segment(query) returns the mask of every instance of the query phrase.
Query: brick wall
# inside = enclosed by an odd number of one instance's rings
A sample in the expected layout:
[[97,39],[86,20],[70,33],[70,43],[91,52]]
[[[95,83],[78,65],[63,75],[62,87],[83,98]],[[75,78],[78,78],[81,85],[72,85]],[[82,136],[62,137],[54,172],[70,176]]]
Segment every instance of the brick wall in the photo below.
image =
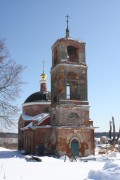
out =
[[49,110],[50,104],[35,104],[37,105],[33,104],[35,105],[28,105],[23,107],[23,110],[25,114],[30,116],[34,116],[41,113],[45,113],[49,112]]

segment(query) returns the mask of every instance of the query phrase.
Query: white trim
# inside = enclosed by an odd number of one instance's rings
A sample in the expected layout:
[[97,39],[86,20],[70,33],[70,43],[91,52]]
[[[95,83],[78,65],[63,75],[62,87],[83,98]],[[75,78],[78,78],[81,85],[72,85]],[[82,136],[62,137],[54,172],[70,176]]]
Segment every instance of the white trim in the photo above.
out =
[[45,128],[51,128],[51,125],[46,125],[42,126],[38,126],[26,127],[21,128],[20,130],[25,131],[23,130],[32,129],[33,130]]
[[84,130],[94,129],[94,127],[93,126],[89,126],[81,125],[79,126],[51,126],[52,128],[61,129],[74,129],[72,128],[81,129],[86,129]]
[[[60,104],[57,106],[62,107],[67,107],[65,106],[69,107],[67,106],[71,107],[75,107],[74,108],[78,107],[82,109],[82,108],[85,109],[85,108],[88,109],[90,108],[90,105],[85,105],[81,104],[79,105],[75,103],[71,103],[73,102],[66,104]],[[70,101],[68,100],[59,100],[62,101]],[[71,99],[71,101],[72,101],[72,100]],[[74,100],[73,99],[73,101],[74,101]]]
[[30,105],[40,105],[51,104],[51,101],[42,101],[40,102],[31,102],[22,104],[22,108],[23,107]]

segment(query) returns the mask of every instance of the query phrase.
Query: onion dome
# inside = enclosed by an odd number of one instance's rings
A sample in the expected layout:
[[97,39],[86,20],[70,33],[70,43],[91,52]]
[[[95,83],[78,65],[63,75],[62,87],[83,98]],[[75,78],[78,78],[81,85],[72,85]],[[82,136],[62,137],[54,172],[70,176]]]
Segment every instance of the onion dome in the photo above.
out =
[[47,77],[47,76],[44,72],[44,65],[43,68],[43,73],[39,76],[41,76],[40,85],[40,91],[36,92],[32,94],[26,99],[24,103],[39,102],[43,101],[41,102],[43,102],[52,100],[51,99],[51,95],[49,91],[47,91],[47,79],[46,81]]
[[26,99],[24,103],[38,102],[42,102],[41,101],[43,102],[52,100],[51,99],[51,95],[49,91],[43,92],[37,91],[39,92],[36,92],[32,94]]

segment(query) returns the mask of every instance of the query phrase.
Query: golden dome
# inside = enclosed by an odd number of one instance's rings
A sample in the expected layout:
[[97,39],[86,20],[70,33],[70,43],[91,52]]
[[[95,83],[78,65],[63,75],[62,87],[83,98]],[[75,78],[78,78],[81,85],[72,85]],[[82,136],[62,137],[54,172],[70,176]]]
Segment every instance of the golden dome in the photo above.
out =
[[41,79],[44,80],[46,80],[47,76],[44,72],[41,74]]

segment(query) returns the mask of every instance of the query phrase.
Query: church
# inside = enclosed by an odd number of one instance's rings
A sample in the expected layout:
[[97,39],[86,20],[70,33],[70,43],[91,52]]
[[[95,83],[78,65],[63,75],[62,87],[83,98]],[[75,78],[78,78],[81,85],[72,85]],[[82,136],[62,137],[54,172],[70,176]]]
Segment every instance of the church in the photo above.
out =
[[66,155],[72,154],[76,156],[84,157],[94,153],[94,134],[93,121],[90,120],[89,115],[88,89],[87,82],[87,68],[85,52],[85,47],[86,43],[82,41],[76,40],[70,37],[69,29],[68,24],[68,15],[67,17],[66,36],[57,40],[52,47],[52,56],[51,79],[51,92],[48,91],[47,86],[47,76],[45,73],[43,67],[43,72],[41,75],[40,86],[40,90],[30,95],[24,102],[22,106],[22,113],[20,116],[18,126],[18,149],[23,150],[27,153],[41,156],[46,155],[56,154],[61,156]]

